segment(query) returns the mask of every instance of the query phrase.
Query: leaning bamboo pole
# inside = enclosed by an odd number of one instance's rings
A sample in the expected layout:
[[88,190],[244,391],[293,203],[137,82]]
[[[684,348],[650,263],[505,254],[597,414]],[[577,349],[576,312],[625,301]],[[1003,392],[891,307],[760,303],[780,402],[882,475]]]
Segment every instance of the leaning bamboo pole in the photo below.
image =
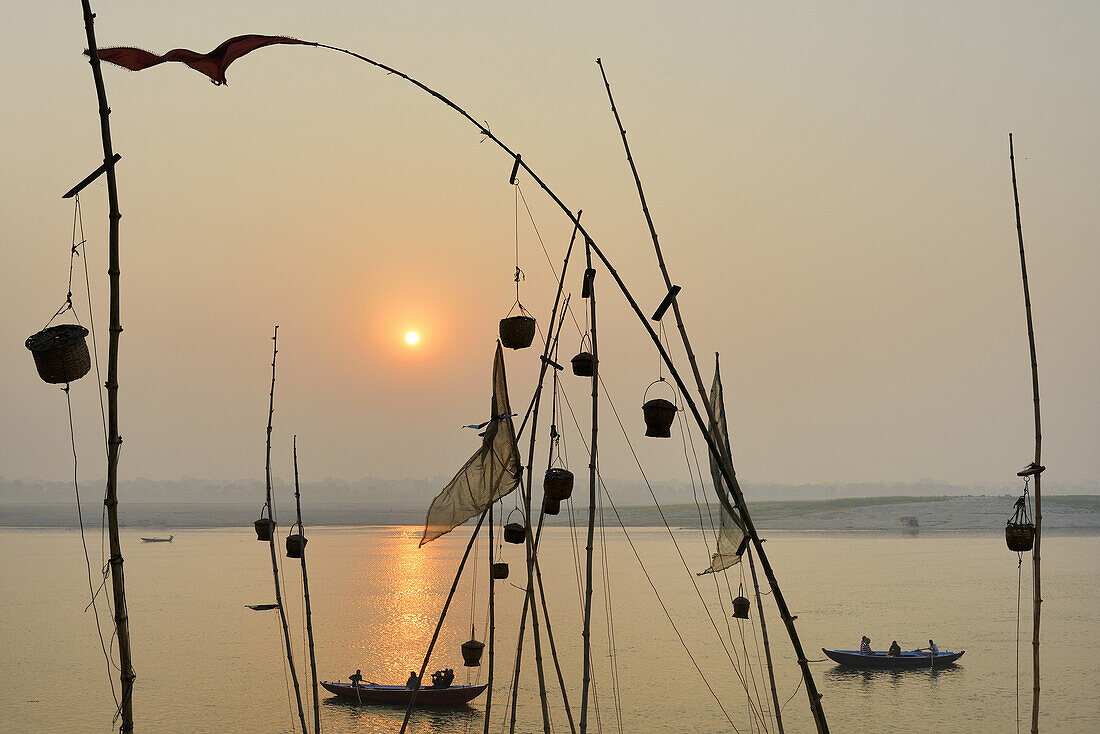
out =
[[89,0],[81,0],[90,64],[97,95],[109,208],[109,255],[110,303],[109,351],[106,386],[108,410],[107,472],[104,502],[107,514],[115,630],[118,642],[121,695],[119,710],[121,717],[120,732],[131,732],[134,726],[132,700],[135,676],[131,658],[128,608],[126,598],[122,555],[119,535],[117,487],[119,452],[122,441],[119,431],[118,416],[118,366],[119,338],[122,331],[120,320],[120,304],[119,209],[115,166],[116,158],[113,148],[109,118],[111,110],[108,105],[94,30],[94,14],[91,10]]
[[582,637],[583,641],[583,670],[579,727],[581,734],[587,733],[588,696],[591,671],[591,612],[593,585],[593,554],[595,515],[597,492],[597,462],[599,358],[597,338],[595,272],[592,268],[591,254],[594,247],[590,239],[586,239],[586,250],[587,268],[585,278],[590,310],[591,328],[590,332],[593,358],[593,369],[591,395],[591,438],[589,462],[589,500],[586,554],[585,598]]
[[[320,734],[319,696],[312,619],[305,550],[303,544],[301,559],[305,616],[310,662],[312,686],[314,715],[314,734]],[[300,534],[305,535],[301,509],[298,463],[296,445],[296,435],[293,439],[293,456],[295,484],[296,518]]]
[[495,582],[494,567],[495,561],[493,503],[488,507],[488,562],[489,580],[488,603],[489,624],[488,637],[488,670],[483,734],[489,734],[494,674],[495,622]]
[[461,575],[475,541],[489,511],[488,507],[481,514],[464,552],[443,607],[434,632],[427,649],[419,673],[417,681],[407,706],[399,734],[405,734],[418,693],[423,684],[423,678],[436,643],[451,602],[458,586]]
[[[288,664],[293,682],[297,707],[303,734],[309,734],[302,702],[299,683],[294,662],[288,623],[282,598],[275,539],[277,534],[273,525],[269,543],[270,555],[272,564],[276,602],[279,611]],[[277,324],[274,328],[271,387],[269,398],[269,417],[267,427],[265,479],[266,500],[269,516],[274,519],[272,496],[271,441],[274,405],[274,392],[276,377],[277,339]]]
[[1014,202],[1029,345],[1033,395],[1035,436],[1034,467],[1035,529],[1033,553],[1033,694],[1031,724],[1031,734],[1037,734],[1039,730],[1040,665],[1040,618],[1042,601],[1040,587],[1041,495],[1041,447],[1042,441],[1039,384],[1032,312],[1022,230],[1012,137],[1009,133],[1010,157]]

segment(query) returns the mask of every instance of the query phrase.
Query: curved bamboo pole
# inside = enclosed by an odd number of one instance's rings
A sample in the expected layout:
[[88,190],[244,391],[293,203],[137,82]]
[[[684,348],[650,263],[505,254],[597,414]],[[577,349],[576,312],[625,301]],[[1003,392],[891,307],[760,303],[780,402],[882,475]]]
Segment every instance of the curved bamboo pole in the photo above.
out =
[[109,259],[110,301],[109,352],[106,386],[108,410],[107,473],[104,503],[107,512],[115,628],[118,641],[121,694],[120,712],[122,720],[119,731],[128,732],[133,730],[132,694],[135,678],[131,657],[128,608],[126,600],[123,564],[118,526],[117,486],[119,451],[122,441],[118,424],[118,364],[119,338],[122,331],[120,316],[119,211],[115,166],[116,158],[113,148],[109,119],[111,110],[108,105],[94,30],[94,19],[89,0],[81,0],[90,63],[97,95],[109,208]]
[[[308,734],[298,678],[294,662],[288,624],[280,587],[275,538],[277,533],[273,526],[269,544],[273,573],[276,602],[279,610],[287,658],[294,687],[298,711],[303,734]],[[270,518],[275,519],[271,510],[272,504],[271,441],[273,414],[273,401],[276,376],[277,336],[278,325],[274,326],[271,388],[269,398],[269,417],[267,427],[265,480],[266,490],[266,504]]]
[[1012,137],[1009,133],[1010,157],[1016,223],[1018,238],[1030,355],[1034,410],[1035,441],[1034,462],[1035,532],[1033,552],[1033,695],[1031,725],[1031,734],[1038,734],[1039,699],[1040,695],[1040,659],[1039,655],[1041,602],[1040,578],[1041,504],[1041,446],[1042,442],[1038,372],[1031,303],[1025,257]]
[[590,333],[593,358],[593,369],[591,395],[592,400],[590,457],[589,466],[589,506],[586,551],[586,570],[585,599],[582,638],[583,638],[583,669],[579,729],[582,734],[587,733],[588,698],[591,668],[591,610],[593,586],[593,554],[595,513],[597,493],[597,459],[599,359],[597,340],[596,311],[596,292],[592,267],[591,254],[594,245],[590,239],[586,239],[587,270],[586,274],[591,323]]
[[[312,622],[311,607],[306,564],[305,546],[302,550],[301,563],[304,603],[310,662],[312,685],[314,716],[314,734],[321,734],[319,707],[319,696]],[[296,517],[300,534],[305,535],[301,509],[298,464],[295,435],[293,439],[293,454],[295,485]]]

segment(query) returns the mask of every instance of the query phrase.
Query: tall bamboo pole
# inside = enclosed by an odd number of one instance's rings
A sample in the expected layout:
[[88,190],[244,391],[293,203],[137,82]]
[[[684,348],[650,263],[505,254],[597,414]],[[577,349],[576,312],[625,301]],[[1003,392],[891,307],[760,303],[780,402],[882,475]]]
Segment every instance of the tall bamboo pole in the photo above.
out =
[[593,554],[595,515],[597,492],[597,460],[599,357],[597,339],[596,304],[596,293],[591,255],[593,247],[591,240],[586,238],[586,249],[587,269],[586,273],[591,323],[591,340],[593,359],[591,419],[591,436],[589,470],[589,506],[586,551],[586,570],[585,601],[583,625],[583,666],[580,719],[579,726],[581,734],[585,734],[587,730],[588,697],[591,669],[591,609],[593,586]]
[[495,578],[493,573],[495,560],[493,504],[490,504],[488,511],[489,530],[488,530],[489,602],[488,661],[488,671],[484,720],[484,734],[489,734],[494,672],[495,618]]
[[[314,714],[314,734],[320,734],[319,696],[312,622],[310,598],[307,573],[305,549],[303,544],[301,560],[306,627],[310,660]],[[301,510],[298,463],[296,447],[296,434],[293,438],[293,450],[295,485],[296,517],[300,533],[305,536]]]
[[1031,725],[1031,734],[1037,734],[1039,730],[1040,662],[1039,652],[1041,603],[1040,577],[1041,505],[1041,445],[1042,441],[1039,384],[1032,312],[1027,273],[1012,138],[1011,132],[1009,138],[1014,202],[1029,345],[1032,378],[1035,436],[1034,466],[1035,530],[1033,554],[1033,695]]
[[[304,734],[308,734],[298,678],[294,661],[288,623],[281,592],[275,539],[277,535],[275,527],[273,526],[269,544],[273,573],[276,602],[279,610],[288,665],[291,673],[300,722]],[[269,417],[267,427],[265,480],[266,504],[270,518],[274,519],[272,507],[271,439],[274,407],[273,402],[276,377],[277,337],[278,326],[274,326],[271,388],[269,398]]]
[[121,732],[131,732],[134,726],[132,702],[133,687],[136,676],[133,669],[131,657],[128,608],[126,600],[123,561],[119,536],[117,486],[119,451],[122,442],[118,421],[118,364],[119,338],[122,331],[120,320],[120,303],[119,210],[115,164],[109,117],[111,111],[108,105],[94,30],[94,15],[90,7],[90,0],[81,0],[88,48],[88,54],[98,101],[101,135],[109,205],[109,259],[110,301],[109,353],[106,385],[108,408],[107,475],[104,503],[107,512],[115,630],[118,642],[121,689]]
[[779,734],[784,734],[781,713],[781,709],[776,688],[771,654],[759,585],[751,550],[747,554],[756,597],[767,666],[776,722]]
[[461,575],[475,541],[489,511],[488,507],[480,516],[477,524],[471,536],[461,560],[442,610],[434,632],[424,657],[416,685],[408,703],[402,725],[399,734],[405,734],[414,707],[418,692],[422,687],[425,672],[451,602],[458,586]]

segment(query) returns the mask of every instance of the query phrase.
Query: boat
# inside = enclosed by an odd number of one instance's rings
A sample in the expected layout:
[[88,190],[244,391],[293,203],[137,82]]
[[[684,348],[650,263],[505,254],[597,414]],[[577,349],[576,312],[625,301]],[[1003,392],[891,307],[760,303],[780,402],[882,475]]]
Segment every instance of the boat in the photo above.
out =
[[883,652],[877,652],[872,655],[861,654],[858,650],[839,650],[822,648],[823,652],[831,659],[840,665],[865,669],[911,669],[940,667],[955,663],[966,651],[941,651],[934,655],[928,652],[918,650],[902,653],[898,656],[890,656]]
[[[384,685],[369,683],[356,686],[349,683],[319,681],[322,687],[339,697],[353,700],[363,703],[379,704],[408,705],[414,691],[406,686]],[[473,686],[463,685],[450,686],[446,688],[421,688],[416,694],[415,706],[458,706],[465,705],[486,690],[487,684]]]
[[170,535],[170,536],[166,538],[156,537],[140,537],[143,542],[151,543],[172,542],[174,535]]

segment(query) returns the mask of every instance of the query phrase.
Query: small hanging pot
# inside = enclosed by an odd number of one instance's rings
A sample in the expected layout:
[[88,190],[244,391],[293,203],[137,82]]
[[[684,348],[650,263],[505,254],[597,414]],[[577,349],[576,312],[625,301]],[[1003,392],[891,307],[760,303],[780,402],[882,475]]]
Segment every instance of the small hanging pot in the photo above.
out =
[[572,358],[571,362],[574,375],[585,377],[592,377],[594,374],[595,360],[594,356],[590,352],[582,351]]
[[[677,412],[675,404],[668,400],[661,398],[654,398],[643,403],[643,413],[646,425],[645,436],[649,437],[670,438],[670,428]],[[648,390],[657,384],[665,382],[663,377],[647,386],[643,401],[648,394]]]
[[749,615],[750,603],[749,599],[743,596],[738,596],[733,601],[733,618],[742,619],[748,619]]
[[574,482],[574,476],[572,472],[564,468],[554,467],[547,470],[544,477],[544,495],[546,498],[558,501],[569,499],[573,490]]
[[492,571],[491,569],[492,578],[499,580],[507,579],[509,574],[509,567],[507,562],[497,562],[492,564]]
[[475,639],[472,639],[462,644],[461,649],[465,667],[479,667],[482,654],[485,644]]
[[533,317],[526,315],[518,315],[510,316],[500,320],[499,325],[499,334],[502,345],[507,348],[514,349],[528,348],[532,343],[535,332],[536,321]]
[[[288,558],[299,559],[303,557],[304,551],[307,541],[303,534],[299,533],[292,533],[286,537],[286,554]],[[300,524],[296,523],[300,530],[301,530]]]
[[544,496],[542,509],[544,514],[549,515],[558,515],[560,512],[560,508],[561,500],[555,499],[548,496]]
[[269,517],[264,517],[264,513],[269,511],[269,507],[265,504],[261,511],[261,516],[254,523],[258,541],[266,542],[271,541],[276,523]]
[[1032,550],[1034,544],[1035,528],[1034,524],[1030,523],[1020,523],[1014,524],[1010,522],[1006,526],[1005,530],[1006,542],[1010,551],[1017,552],[1026,552]]
[[91,364],[90,355],[86,340],[89,331],[82,326],[74,324],[63,324],[46,328],[26,339],[25,345],[32,353],[38,373],[45,382],[52,384],[71,383],[89,373]]
[[[525,539],[525,525],[517,522],[508,522],[503,529],[504,540],[509,543],[516,544],[524,543]],[[514,510],[509,515],[509,519],[512,517],[510,516],[519,510]]]

